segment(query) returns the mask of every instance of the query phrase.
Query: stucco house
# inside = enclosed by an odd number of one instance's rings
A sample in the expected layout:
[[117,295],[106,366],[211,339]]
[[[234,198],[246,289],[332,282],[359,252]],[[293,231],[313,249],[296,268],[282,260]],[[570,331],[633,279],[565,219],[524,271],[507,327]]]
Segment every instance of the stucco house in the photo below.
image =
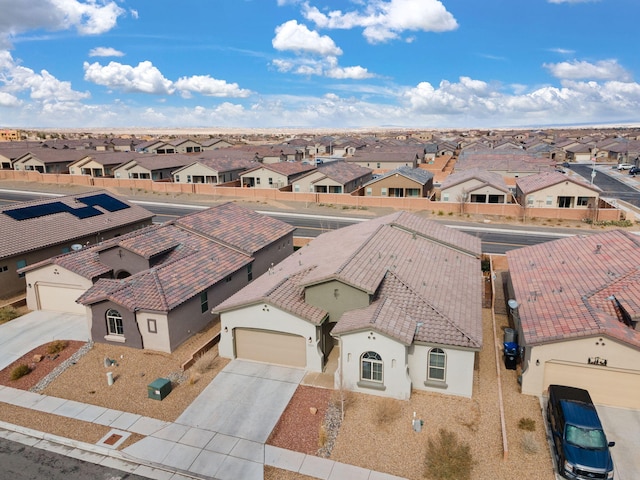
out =
[[509,270],[508,292],[511,314],[522,352],[521,393],[541,396],[551,384],[560,384],[587,389],[596,403],[635,409],[640,408],[640,330],[637,326],[640,314],[640,238],[629,232],[616,230],[590,235],[574,236],[509,251],[507,255]]
[[278,163],[259,165],[240,174],[241,186],[249,188],[282,188],[291,184],[297,178],[317,168],[312,165],[306,165],[300,162],[280,162]]
[[151,225],[153,214],[140,206],[132,204],[105,191],[95,191],[82,194],[38,200],[8,205],[0,207],[0,229],[2,236],[0,243],[0,297],[10,296],[24,292],[25,288],[41,296],[43,305],[56,294],[49,289],[49,284],[36,285],[32,282],[28,288],[24,273],[18,273],[19,269],[71,250],[71,246],[93,244]]
[[331,193],[350,193],[356,190],[372,178],[372,170],[370,169],[347,163],[343,161],[333,161],[320,164],[312,171],[295,179],[292,184],[292,192]]
[[510,203],[512,196],[510,191],[502,175],[478,168],[474,168],[469,170],[465,170],[451,174],[442,182],[440,190],[440,200],[444,202],[467,203],[496,203],[503,204]]
[[172,172],[172,178],[174,183],[197,183],[220,184],[238,180],[241,173],[255,166],[255,162],[246,159],[236,158],[199,158],[198,160]]
[[338,356],[340,366],[335,373],[336,386],[355,391],[403,399],[408,398],[414,389],[471,397],[475,358],[482,345],[482,293],[483,281],[480,266],[480,239],[406,212],[397,212],[386,216],[322,234],[236,294],[213,309],[221,315],[221,336],[219,351],[221,356],[299,367],[309,371],[323,372],[330,354]]
[[194,333],[198,332],[214,319],[211,308],[242,288],[293,252],[293,227],[278,220],[267,217],[231,203],[225,203],[163,224],[151,226],[75,252],[49,259],[24,270],[34,289],[27,294],[29,308],[42,308],[42,298],[36,294],[40,285],[47,285],[59,293],[45,306],[53,310],[87,314],[92,339],[97,342],[120,344],[131,347],[171,352]]
[[402,167],[417,168],[420,157],[418,153],[419,149],[403,150],[405,149],[393,150],[383,149],[385,150],[371,150],[364,152],[359,152],[351,157],[346,159],[347,162],[359,165],[363,167],[373,169],[375,173],[382,173]]
[[164,154],[160,155],[149,154],[145,155],[140,155],[124,163],[113,169],[113,174],[115,178],[142,179],[150,179],[155,181],[171,179],[172,172],[193,162],[193,157],[181,154]]
[[429,197],[433,189],[433,180],[434,176],[431,172],[418,168],[405,167],[403,166],[368,182],[364,187],[364,196],[411,197]]
[[64,174],[69,173],[68,166],[70,163],[89,157],[89,152],[82,150],[61,150],[45,148],[41,148],[36,151],[30,151],[14,159],[12,165],[14,170],[31,171],[36,171],[41,173]]
[[574,175],[566,175],[559,172],[547,172],[520,178],[516,182],[516,199],[520,205],[529,207],[546,208],[573,208],[592,209],[598,206],[600,189],[595,185],[591,185]]
[[136,158],[140,154],[123,152],[108,152],[96,152],[82,158],[68,165],[69,174],[74,175],[86,175],[94,177],[109,177],[113,176],[113,170],[122,164]]

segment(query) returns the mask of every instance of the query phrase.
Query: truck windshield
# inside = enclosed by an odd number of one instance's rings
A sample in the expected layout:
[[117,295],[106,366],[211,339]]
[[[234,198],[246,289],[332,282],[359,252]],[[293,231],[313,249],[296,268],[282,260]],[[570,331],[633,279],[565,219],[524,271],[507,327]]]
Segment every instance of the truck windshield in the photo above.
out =
[[578,447],[588,449],[605,449],[607,445],[606,439],[603,431],[599,429],[594,429],[584,428],[568,424],[566,426],[566,441],[571,444]]

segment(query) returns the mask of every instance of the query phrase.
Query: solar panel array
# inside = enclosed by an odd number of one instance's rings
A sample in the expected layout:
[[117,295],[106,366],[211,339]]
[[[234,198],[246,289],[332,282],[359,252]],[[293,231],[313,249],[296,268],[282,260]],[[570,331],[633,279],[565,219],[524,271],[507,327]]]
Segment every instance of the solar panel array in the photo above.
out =
[[65,212],[69,213],[80,219],[88,218],[102,214],[103,212],[93,207],[98,206],[109,212],[114,212],[128,208],[130,206],[115,198],[103,193],[76,199],[80,202],[87,206],[75,208],[59,201],[44,204],[18,208],[4,211],[5,214],[16,220],[26,220],[55,214]]

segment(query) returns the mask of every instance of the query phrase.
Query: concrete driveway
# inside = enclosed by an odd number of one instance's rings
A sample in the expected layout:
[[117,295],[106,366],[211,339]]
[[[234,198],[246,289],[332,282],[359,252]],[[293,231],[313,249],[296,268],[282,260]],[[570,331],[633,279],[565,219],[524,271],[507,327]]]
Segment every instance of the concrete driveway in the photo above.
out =
[[54,340],[71,340],[88,341],[90,336],[86,316],[67,313],[47,311],[34,311],[10,321],[0,326],[0,369],[4,368],[11,363],[38,346]]
[[608,440],[617,442],[611,450],[614,463],[616,480],[632,480],[638,478],[640,470],[640,455],[638,455],[638,446],[640,446],[640,410],[634,410],[597,405],[596,407]]
[[265,443],[267,439],[305,374],[305,370],[251,362],[236,359],[226,366],[175,422],[181,424],[210,430],[259,443]]

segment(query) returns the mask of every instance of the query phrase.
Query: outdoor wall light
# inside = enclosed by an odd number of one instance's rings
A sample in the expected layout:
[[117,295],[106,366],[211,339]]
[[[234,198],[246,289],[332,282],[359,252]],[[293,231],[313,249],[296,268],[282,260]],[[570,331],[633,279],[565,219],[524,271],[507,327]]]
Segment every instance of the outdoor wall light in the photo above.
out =
[[227,333],[228,333],[228,328],[226,325],[224,328],[224,332]]
[[308,343],[311,344],[312,344],[312,337],[310,337],[312,336],[308,337]]
[[539,359],[536,359],[536,366],[539,366],[540,364],[540,363]]

